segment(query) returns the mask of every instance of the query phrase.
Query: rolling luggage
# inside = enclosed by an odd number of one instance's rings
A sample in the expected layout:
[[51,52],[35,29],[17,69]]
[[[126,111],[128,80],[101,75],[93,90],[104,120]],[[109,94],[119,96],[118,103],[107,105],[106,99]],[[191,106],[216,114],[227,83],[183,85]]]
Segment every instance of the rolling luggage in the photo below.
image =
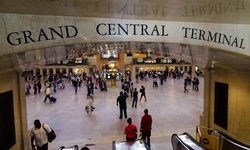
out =
[[54,102],[55,103],[57,99],[54,97],[50,97],[50,102]]

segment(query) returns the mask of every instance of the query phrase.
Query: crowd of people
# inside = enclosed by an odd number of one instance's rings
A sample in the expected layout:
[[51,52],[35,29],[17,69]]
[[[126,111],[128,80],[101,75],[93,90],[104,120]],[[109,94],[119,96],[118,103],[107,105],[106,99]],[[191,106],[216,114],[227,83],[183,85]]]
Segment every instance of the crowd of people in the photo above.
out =
[[[137,102],[143,100],[147,102],[146,92],[146,88],[138,82],[146,81],[152,78],[153,84],[153,89],[163,84],[169,76],[167,71],[143,71],[135,74],[135,85],[132,80],[131,73],[127,74],[124,74],[128,75],[121,79],[121,90],[117,98],[116,105],[119,106],[120,113],[119,115],[119,119],[123,119],[123,116],[127,121],[128,125],[125,127],[124,132],[127,141],[132,141],[138,139],[138,134],[140,134],[140,139],[144,140],[148,147],[150,147],[150,140],[152,124],[152,116],[148,114],[148,109],[144,109],[144,115],[141,120],[140,127],[138,130],[137,126],[132,123],[132,118],[127,116],[127,98],[130,97],[132,98],[132,108],[137,108]],[[107,91],[106,79],[102,78],[96,71],[92,76],[88,76],[84,73],[80,75],[73,74],[63,75],[61,74],[44,76],[42,79],[41,76],[37,76],[29,80],[27,79],[25,84],[26,94],[29,95],[32,88],[33,87],[34,94],[40,94],[43,86],[41,83],[44,79],[44,89],[45,96],[44,101],[45,103],[48,98],[51,102],[51,89],[53,89],[54,93],[58,92],[58,89],[62,90],[65,89],[65,83],[72,84],[75,93],[77,93],[80,87],[86,88],[86,105],[85,109],[88,113],[94,111],[95,107],[93,106],[94,100],[94,91],[99,89],[101,91]],[[36,146],[38,150],[48,150],[48,144],[44,136],[44,132],[41,132],[41,122],[36,120],[34,124],[36,126],[31,130],[32,142],[34,148],[34,141],[38,138],[42,141],[36,141]],[[192,84],[192,89],[199,92],[199,80],[196,76],[192,78],[191,74],[188,74],[184,80],[184,93],[188,92],[187,87]],[[35,137],[38,132],[41,137]],[[45,128],[49,128],[49,126],[45,124]],[[141,86],[139,88],[135,86]]]

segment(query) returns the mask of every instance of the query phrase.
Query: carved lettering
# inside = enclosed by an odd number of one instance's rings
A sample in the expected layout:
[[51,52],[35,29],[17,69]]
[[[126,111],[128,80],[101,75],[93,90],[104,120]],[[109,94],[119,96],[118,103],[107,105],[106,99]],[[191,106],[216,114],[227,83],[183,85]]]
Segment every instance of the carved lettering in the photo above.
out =
[[[38,42],[42,41],[55,40],[59,38],[63,39],[64,38],[72,38],[76,36],[77,36],[78,32],[77,28],[75,26],[71,25],[66,25],[68,26],[58,26],[59,30],[57,30],[51,27],[44,29],[41,28],[38,34],[32,32],[28,30],[22,31],[20,33],[18,32],[11,32],[7,37],[7,42],[11,45],[16,46],[21,44],[25,44]],[[64,35],[63,33],[65,33],[65,37]]]
[[103,2],[99,2],[99,3],[94,6],[96,6],[96,10],[101,13],[112,14],[122,15],[126,15],[145,16],[149,16],[162,17],[166,17],[167,13],[166,14],[167,7],[163,5],[164,6],[158,5],[151,5],[139,4],[117,3]]
[[152,27],[150,27],[146,24],[117,24],[111,23],[107,24],[103,23],[101,23],[96,26],[96,30],[98,34],[103,36],[110,35],[141,35],[164,36],[168,36],[167,32],[166,31],[165,25],[155,25]]
[[206,30],[192,28],[182,27],[183,32],[184,30],[183,38],[187,38],[192,39],[212,42],[216,43],[223,44],[234,47],[238,48],[245,49],[244,44],[244,39],[239,39],[238,37],[234,37],[230,35],[228,35],[221,33],[216,32],[214,33],[210,31],[206,31]]
[[243,0],[233,0],[231,1],[219,2],[209,5],[196,5],[184,7],[183,16],[188,17],[194,16],[195,17],[200,16],[221,14],[231,12],[235,12],[243,10],[245,10],[245,5]]
[[7,37],[7,42],[11,45],[15,45],[13,46],[21,44],[21,42],[22,38],[17,38],[15,37],[19,37],[19,33],[17,32],[14,32],[10,33]]

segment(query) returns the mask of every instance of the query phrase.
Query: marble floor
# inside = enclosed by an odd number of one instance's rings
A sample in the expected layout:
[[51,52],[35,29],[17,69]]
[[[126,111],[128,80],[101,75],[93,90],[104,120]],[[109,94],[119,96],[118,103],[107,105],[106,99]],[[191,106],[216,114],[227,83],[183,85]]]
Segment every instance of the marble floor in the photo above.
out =
[[[61,146],[69,147],[77,144],[80,148],[86,145],[92,150],[112,150],[112,141],[121,141],[125,140],[125,136],[123,134],[124,128],[127,124],[126,119],[119,119],[119,108],[116,104],[116,99],[121,89],[120,81],[116,81],[116,86],[111,86],[111,82],[107,81],[108,91],[95,90],[94,95],[94,101],[95,111],[88,114],[86,113],[85,108],[87,102],[86,97],[87,90],[85,86],[80,87],[76,95],[75,93],[72,84],[66,83],[65,89],[58,89],[55,94],[51,88],[51,95],[57,98],[57,103],[44,103],[43,100],[45,96],[44,92],[36,95],[32,94],[27,96],[26,100],[27,108],[28,128],[31,129],[35,119],[40,119],[41,123],[46,123],[52,127],[57,134],[57,138],[53,142],[49,144],[49,150],[56,150]],[[132,108],[132,97],[127,98],[127,107],[128,117],[132,118],[134,124],[139,128],[141,118],[144,114],[144,109],[148,108],[149,112],[152,116],[153,120],[151,142],[151,150],[172,150],[171,141],[171,137],[173,133],[182,134],[180,133],[187,132],[193,136],[194,136],[196,126],[199,125],[199,117],[203,111],[204,80],[199,76],[200,84],[199,86],[200,90],[199,92],[192,90],[192,86],[188,86],[189,92],[184,94],[184,78],[176,79],[168,78],[166,82],[156,88],[152,88],[152,79],[138,83],[134,83],[134,85],[138,90],[143,84],[146,88],[147,103],[143,100],[137,104],[137,108]]]

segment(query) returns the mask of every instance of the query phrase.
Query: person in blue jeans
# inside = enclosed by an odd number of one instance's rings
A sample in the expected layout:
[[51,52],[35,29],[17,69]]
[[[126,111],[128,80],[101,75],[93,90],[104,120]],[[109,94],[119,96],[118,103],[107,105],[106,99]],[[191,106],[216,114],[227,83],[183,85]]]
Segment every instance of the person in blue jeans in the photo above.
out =
[[133,96],[132,109],[135,105],[135,108],[137,108],[138,94],[137,88],[135,88],[133,92]]
[[120,113],[119,119],[122,119],[123,117],[123,113],[124,111],[125,120],[127,117],[127,110],[126,99],[128,96],[128,95],[125,91],[124,93],[121,91],[119,96],[117,98],[117,107],[119,103]]
[[76,78],[72,81],[72,83],[74,87],[75,93],[77,93],[78,86],[78,82]]

